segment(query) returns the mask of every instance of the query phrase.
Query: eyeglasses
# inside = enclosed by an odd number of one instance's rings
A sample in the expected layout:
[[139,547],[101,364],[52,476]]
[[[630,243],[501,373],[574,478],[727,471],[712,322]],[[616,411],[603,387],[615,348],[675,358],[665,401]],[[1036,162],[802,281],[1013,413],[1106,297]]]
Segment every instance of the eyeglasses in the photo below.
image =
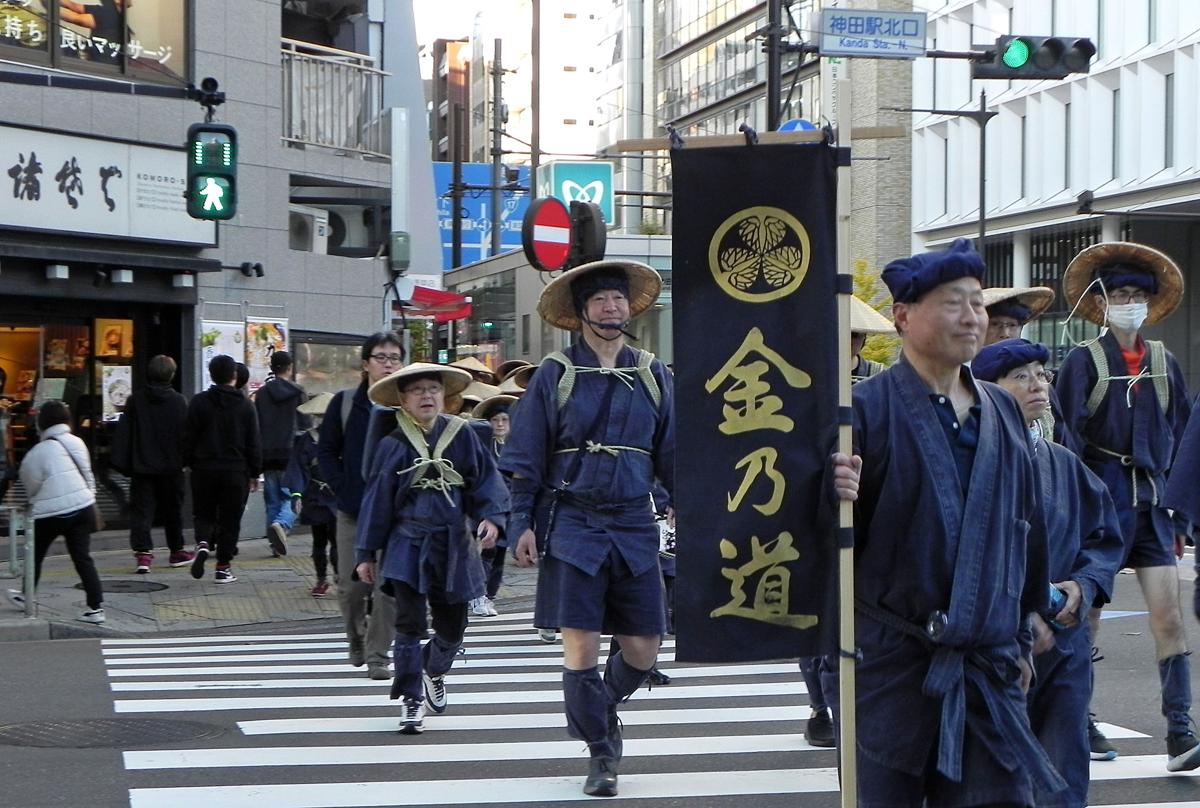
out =
[[1019,385],[1028,386],[1034,378],[1042,385],[1048,385],[1052,383],[1053,379],[1049,372],[1043,370],[1032,374],[1023,370],[1010,374],[1007,378],[1015,382]]
[[1142,290],[1131,292],[1119,289],[1108,292],[1107,297],[1110,302],[1118,305],[1122,305],[1130,303],[1147,303],[1150,297],[1148,293]]
[[369,358],[381,364],[400,364],[405,360],[402,354],[372,353]]
[[403,391],[403,395],[412,395],[417,397],[434,396],[443,393],[443,387],[439,385],[435,386],[415,386],[407,388]]

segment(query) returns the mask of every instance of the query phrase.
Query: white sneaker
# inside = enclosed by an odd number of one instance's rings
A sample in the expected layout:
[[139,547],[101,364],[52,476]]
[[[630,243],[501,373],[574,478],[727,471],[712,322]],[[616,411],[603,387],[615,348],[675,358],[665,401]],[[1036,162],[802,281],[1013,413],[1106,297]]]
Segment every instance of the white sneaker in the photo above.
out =
[[403,702],[403,712],[399,730],[400,734],[419,734],[423,732],[423,719],[425,708],[425,700],[421,698],[406,697]]
[[444,679],[444,675],[435,677],[423,672],[423,682],[426,706],[435,714],[441,714],[445,712],[448,702]]
[[9,601],[17,608],[23,610],[25,606],[25,598],[23,594],[20,590],[10,589],[6,589],[6,595]]
[[104,610],[102,607],[97,609],[84,611],[82,615],[78,619],[81,621],[89,623],[98,624],[104,623],[106,619]]
[[470,600],[470,606],[471,614],[477,616],[485,617],[489,615],[486,604],[486,598],[481,597]]
[[488,616],[498,616],[498,611],[492,599],[486,597],[484,598],[486,611]]

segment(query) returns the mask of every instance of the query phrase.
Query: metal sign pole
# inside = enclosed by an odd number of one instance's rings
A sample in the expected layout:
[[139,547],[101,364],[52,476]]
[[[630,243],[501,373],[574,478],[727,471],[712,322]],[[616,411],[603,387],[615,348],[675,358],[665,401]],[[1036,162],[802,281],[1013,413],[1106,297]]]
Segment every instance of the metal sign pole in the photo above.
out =
[[[841,782],[840,805],[844,808],[857,807],[856,724],[856,649],[854,629],[854,580],[853,503],[844,500],[839,503],[839,540],[838,563],[839,587],[839,710]],[[836,220],[837,262],[838,280],[852,290],[850,249],[851,223],[851,169],[849,159],[841,160],[838,170]],[[838,398],[840,411],[847,414],[852,406],[851,373],[850,294],[838,294]],[[851,83],[849,79],[838,79],[836,90],[838,104],[835,122],[838,147],[851,147]],[[843,416],[838,428],[838,453],[853,455],[852,424]]]

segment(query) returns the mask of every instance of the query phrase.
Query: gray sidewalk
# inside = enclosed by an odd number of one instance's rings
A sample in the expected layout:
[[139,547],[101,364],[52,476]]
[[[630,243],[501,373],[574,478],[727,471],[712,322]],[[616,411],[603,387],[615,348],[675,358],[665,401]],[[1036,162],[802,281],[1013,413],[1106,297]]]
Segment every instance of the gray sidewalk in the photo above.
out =
[[[341,625],[335,584],[324,599],[313,598],[309,593],[316,580],[311,557],[311,536],[297,532],[288,539],[288,555],[274,559],[264,539],[242,539],[233,566],[237,582],[217,586],[212,578],[215,564],[211,556],[203,579],[193,580],[187,567],[173,568],[166,565],[167,549],[155,548],[155,565],[149,575],[137,575],[125,532],[110,531],[94,535],[91,551],[104,587],[106,622],[98,626],[77,621],[85,606],[82,588],[68,556],[60,539],[44,562],[35,619],[27,619],[5,599],[0,602],[0,641],[93,636],[129,636],[208,631],[257,625],[308,624],[315,628]],[[500,613],[530,608],[536,584],[536,570],[517,568],[510,558],[496,603]],[[0,578],[0,587],[20,589],[20,579]]]

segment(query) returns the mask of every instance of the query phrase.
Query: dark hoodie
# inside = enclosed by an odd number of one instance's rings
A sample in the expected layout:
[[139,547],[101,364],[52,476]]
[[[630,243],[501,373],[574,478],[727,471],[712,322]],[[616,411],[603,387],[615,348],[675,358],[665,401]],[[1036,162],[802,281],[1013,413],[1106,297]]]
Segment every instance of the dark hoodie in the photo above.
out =
[[255,400],[263,453],[263,468],[269,470],[282,470],[286,468],[297,430],[296,408],[307,399],[304,389],[289,380],[274,378],[256,392]]
[[183,462],[194,470],[241,472],[256,478],[262,469],[262,450],[254,405],[235,387],[214,384],[206,391],[196,394],[189,403],[183,437]]
[[183,467],[181,440],[183,435],[188,405],[186,398],[168,385],[151,384],[130,396],[120,420],[113,440],[111,464],[124,474],[149,475],[181,474]]

